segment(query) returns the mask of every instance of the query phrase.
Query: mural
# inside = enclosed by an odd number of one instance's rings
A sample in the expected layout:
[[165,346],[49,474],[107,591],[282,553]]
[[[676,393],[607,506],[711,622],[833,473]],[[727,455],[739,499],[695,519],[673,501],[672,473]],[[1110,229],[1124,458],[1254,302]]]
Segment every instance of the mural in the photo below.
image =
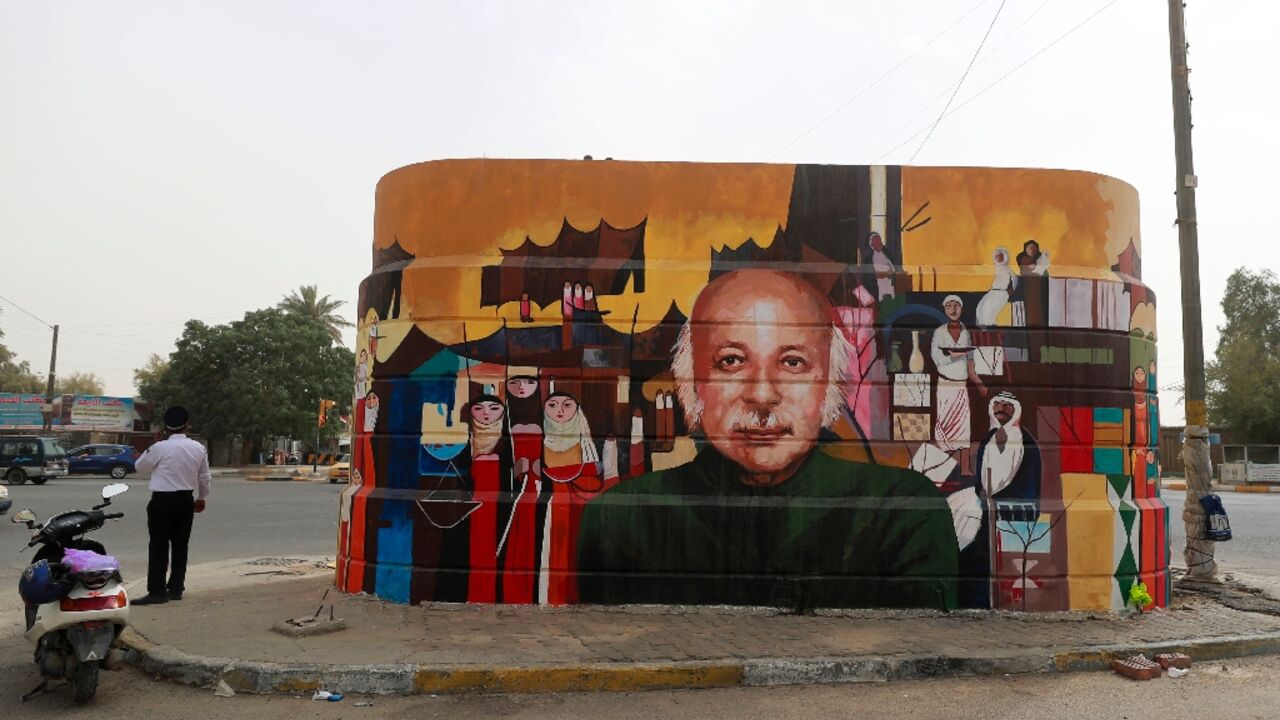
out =
[[794,607],[968,607],[1028,610],[1119,609],[1133,584],[1144,581],[1159,606],[1169,601],[1167,510],[1158,493],[1154,295],[1141,283],[1137,193],[1120,181],[1088,173],[1035,170],[848,166],[466,160],[409,165],[382,178],[377,190],[373,274],[361,285],[352,482],[341,495],[337,585],[401,602],[734,604]]

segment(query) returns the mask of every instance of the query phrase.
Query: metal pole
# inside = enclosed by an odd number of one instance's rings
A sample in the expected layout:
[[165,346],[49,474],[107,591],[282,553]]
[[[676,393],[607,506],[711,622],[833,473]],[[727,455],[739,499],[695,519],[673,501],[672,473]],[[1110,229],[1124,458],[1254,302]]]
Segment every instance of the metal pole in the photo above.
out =
[[43,432],[50,432],[52,428],[52,399],[55,391],[56,373],[57,347],[59,334],[59,325],[54,325],[53,328],[51,356],[46,388],[45,405],[51,409],[44,414],[44,423]]
[[1182,454],[1185,465],[1187,487],[1183,512],[1187,540],[1184,553],[1190,579],[1209,580],[1215,577],[1214,543],[1204,539],[1206,517],[1199,500],[1211,491],[1211,467],[1209,458],[1198,253],[1198,241],[1195,192],[1198,182],[1194,172],[1191,136],[1191,96],[1189,88],[1184,13],[1185,3],[1181,0],[1169,0],[1169,32],[1176,163],[1177,226],[1179,233],[1186,426]]

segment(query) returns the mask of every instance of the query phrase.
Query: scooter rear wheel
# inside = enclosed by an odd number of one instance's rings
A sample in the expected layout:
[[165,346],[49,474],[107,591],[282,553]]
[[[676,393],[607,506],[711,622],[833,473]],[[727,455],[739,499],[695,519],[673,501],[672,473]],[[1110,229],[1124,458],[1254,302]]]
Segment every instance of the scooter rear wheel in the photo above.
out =
[[80,662],[71,679],[74,700],[76,704],[84,704],[92,700],[96,693],[99,677],[99,662]]

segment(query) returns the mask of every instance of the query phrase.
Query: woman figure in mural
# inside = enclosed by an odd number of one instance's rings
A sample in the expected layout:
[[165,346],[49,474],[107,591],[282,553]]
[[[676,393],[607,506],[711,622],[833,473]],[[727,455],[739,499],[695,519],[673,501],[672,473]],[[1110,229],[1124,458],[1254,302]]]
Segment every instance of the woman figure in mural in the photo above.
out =
[[633,408],[630,429],[630,445],[628,458],[629,462],[629,477],[634,477],[644,474],[645,470],[644,433],[644,411],[639,408]]
[[473,500],[480,503],[470,517],[470,537],[468,602],[497,602],[499,544],[511,513],[512,444],[507,434],[506,409],[498,397],[486,393],[473,400],[463,411],[469,427],[469,440],[471,456],[470,473]]
[[363,397],[368,390],[369,373],[368,362],[368,351],[365,349],[361,349],[358,358],[358,362],[356,367],[354,381],[355,387],[354,392],[357,399]]
[[[379,330],[379,323],[374,315],[375,319],[369,324],[368,331],[368,349],[371,362],[376,362],[378,341],[380,339]],[[370,311],[371,316],[374,311]]]
[[586,503],[606,489],[598,467],[599,457],[588,423],[575,398],[567,393],[557,392],[551,394],[544,403],[543,476],[550,484],[550,493],[546,503],[541,546],[539,603],[557,605],[577,602],[576,568],[577,538],[582,511]]
[[562,295],[561,313],[562,315],[562,325],[561,348],[569,348],[572,344],[572,335],[574,304],[574,294],[572,282],[565,280]]
[[533,321],[531,309],[531,302],[528,291],[526,291],[521,293],[521,297],[519,303],[520,318],[522,322],[529,323]]
[[575,283],[573,287],[573,297],[572,304],[574,309],[579,310],[585,310],[585,303],[584,288],[581,283]]
[[884,250],[884,241],[878,232],[872,232],[870,236],[870,246],[872,250],[872,264],[877,284],[877,301],[883,301],[895,297],[894,280],[896,269]]
[[340,518],[338,534],[339,561],[337,565],[337,577],[336,586],[344,590],[348,589],[349,585],[352,538],[354,497],[363,484],[363,477],[360,469],[352,467],[350,481],[340,494]]
[[[1148,401],[1148,390],[1147,372],[1141,364],[1134,368],[1132,375],[1134,403],[1133,416],[1133,441],[1132,446],[1141,453],[1152,444],[1152,438],[1150,432],[1150,409]],[[1143,462],[1136,462],[1133,471],[1135,476],[1141,475],[1145,481],[1145,458]]]
[[593,284],[587,283],[583,289],[583,293],[584,309],[590,312],[594,312],[598,311],[598,305],[594,293]]
[[1015,258],[1018,265],[1022,289],[1020,294],[1024,306],[1023,315],[1026,327],[1046,327],[1048,317],[1048,283],[1049,253],[1041,251],[1038,242],[1034,240],[1028,240],[1024,245],[1023,251]]
[[[942,303],[949,322],[937,328],[933,333],[931,355],[939,375],[936,398],[935,444],[946,453],[961,451],[966,456],[970,450],[971,428],[971,409],[968,384],[971,380],[985,398],[987,390],[975,370],[972,355],[973,347],[969,331],[960,320],[964,302],[957,295],[948,295]],[[968,473],[967,458],[963,458],[962,467]]]
[[532,604],[536,599],[538,528],[538,499],[542,490],[541,473],[542,439],[542,407],[538,397],[537,370],[532,368],[512,368],[519,373],[506,380],[508,403],[507,417],[514,469],[513,482],[514,499],[507,527],[502,529],[503,535],[498,542],[503,571],[502,593],[504,602],[510,604]]
[[[347,489],[350,493],[350,519],[345,541],[347,562],[345,579],[339,579],[339,585],[348,592],[365,592],[363,564],[353,569],[350,562],[355,558],[362,562],[366,559],[366,532],[370,532],[366,519],[366,508],[369,496],[376,485],[376,471],[372,437],[377,427],[379,403],[378,397],[371,389],[366,395],[358,400],[354,409],[353,426],[358,431],[354,439],[351,466],[352,479]],[[372,532],[376,536],[376,528]]]
[[979,327],[995,327],[999,313],[1009,301],[1012,292],[1016,289],[1017,281],[1010,268],[1008,251],[1003,247],[999,247],[993,252],[994,278],[991,288],[980,300],[975,310],[976,320]]

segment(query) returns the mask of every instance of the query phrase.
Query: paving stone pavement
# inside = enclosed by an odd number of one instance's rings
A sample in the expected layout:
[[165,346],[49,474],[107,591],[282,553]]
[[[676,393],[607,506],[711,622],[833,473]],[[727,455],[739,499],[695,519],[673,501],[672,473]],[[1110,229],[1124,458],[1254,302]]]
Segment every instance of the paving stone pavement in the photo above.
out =
[[[1156,643],[1280,632],[1280,616],[1229,608],[1204,596],[1180,594],[1171,608],[1144,614],[1072,613],[1043,614],[907,611],[856,611],[800,616],[765,610],[714,608],[559,608],[434,604],[410,607],[332,591],[330,574],[237,588],[190,592],[181,603],[133,608],[134,629],[150,641],[196,655],[268,662],[368,665],[406,663],[423,665],[529,667],[598,663],[657,663],[673,661],[912,654],[993,657],[1021,650],[1067,651],[1085,646]],[[317,637],[289,638],[270,631],[271,624],[292,617],[311,617],[320,607],[326,616],[331,605],[348,629]]]

